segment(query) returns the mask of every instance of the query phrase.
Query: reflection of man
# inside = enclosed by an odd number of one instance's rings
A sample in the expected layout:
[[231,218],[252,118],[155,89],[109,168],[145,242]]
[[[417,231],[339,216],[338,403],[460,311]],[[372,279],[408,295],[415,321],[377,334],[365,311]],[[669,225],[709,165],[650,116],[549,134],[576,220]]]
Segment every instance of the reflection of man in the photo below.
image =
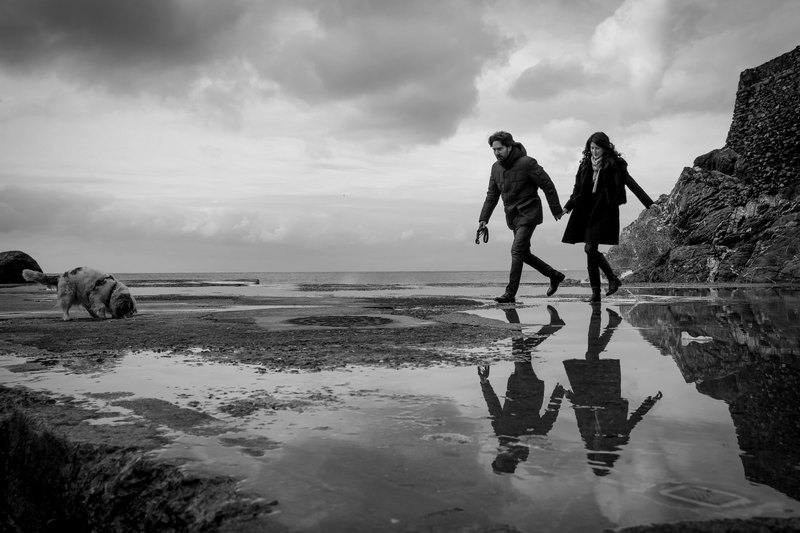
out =
[[[519,442],[521,435],[545,435],[552,429],[557,417],[564,391],[560,384],[556,385],[544,414],[540,416],[545,390],[544,382],[538,378],[531,364],[531,350],[540,344],[564,325],[557,312],[553,307],[547,306],[550,317],[550,323],[542,327],[534,337],[526,339],[520,334],[512,338],[512,352],[514,356],[514,370],[508,379],[505,403],[501,405],[500,401],[489,381],[489,366],[477,367],[482,390],[492,421],[492,425],[500,443],[500,451],[492,466],[497,473],[513,473],[518,463],[527,459],[530,449]],[[509,323],[520,323],[519,318],[515,309],[506,309],[505,313]]]
[[662,395],[660,391],[655,397],[647,397],[639,408],[628,417],[628,401],[621,397],[621,378],[620,361],[616,359],[600,359],[598,355],[605,350],[615,329],[622,321],[621,317],[611,309],[607,309],[609,321],[602,334],[600,304],[594,304],[589,325],[587,349],[585,360],[573,359],[563,361],[572,389],[566,395],[573,405],[580,434],[588,451],[588,462],[597,476],[607,476],[619,456],[618,451],[629,442],[631,432]]

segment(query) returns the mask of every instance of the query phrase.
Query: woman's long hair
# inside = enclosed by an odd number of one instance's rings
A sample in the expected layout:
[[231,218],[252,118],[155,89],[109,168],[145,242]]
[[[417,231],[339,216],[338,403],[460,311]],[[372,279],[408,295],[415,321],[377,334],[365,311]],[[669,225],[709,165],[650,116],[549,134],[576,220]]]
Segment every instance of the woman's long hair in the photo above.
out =
[[593,143],[602,148],[605,151],[603,157],[608,159],[610,163],[614,164],[621,160],[624,161],[622,155],[616,150],[614,145],[609,138],[604,132],[595,132],[587,139],[579,165],[579,167],[585,164],[591,164],[591,154],[590,145]]

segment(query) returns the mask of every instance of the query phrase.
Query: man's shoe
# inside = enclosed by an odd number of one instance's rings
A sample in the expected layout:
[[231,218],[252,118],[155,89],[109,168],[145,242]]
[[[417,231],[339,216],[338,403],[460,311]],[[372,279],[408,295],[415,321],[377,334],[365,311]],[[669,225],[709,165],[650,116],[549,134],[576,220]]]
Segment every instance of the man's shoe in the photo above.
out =
[[609,296],[617,292],[622,284],[618,277],[615,276],[609,279],[609,284],[608,289],[606,292],[606,296]]
[[557,290],[560,283],[564,281],[565,277],[564,273],[558,273],[550,278],[550,285],[546,293],[546,296],[552,296]]
[[494,298],[494,300],[498,303],[504,304],[505,303],[514,303],[515,299],[514,295],[511,295],[507,293],[504,293],[504,294],[498,297]]
[[587,300],[586,301],[592,304],[596,304],[601,302],[601,299],[600,288],[594,288],[593,286],[591,297]]

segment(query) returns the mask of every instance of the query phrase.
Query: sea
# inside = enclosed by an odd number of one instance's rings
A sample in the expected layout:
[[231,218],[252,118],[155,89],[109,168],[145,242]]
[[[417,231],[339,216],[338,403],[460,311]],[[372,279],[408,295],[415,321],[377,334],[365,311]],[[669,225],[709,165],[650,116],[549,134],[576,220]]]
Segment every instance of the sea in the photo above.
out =
[[[508,271],[381,271],[377,272],[205,272],[141,273],[120,273],[116,275],[119,280],[136,289],[136,294],[158,295],[167,293],[171,294],[194,295],[219,294],[246,296],[282,296],[323,294],[364,296],[374,294],[403,296],[432,295],[483,297],[496,296],[503,292],[508,280]],[[523,273],[519,295],[538,293],[550,281],[535,271],[526,269]],[[586,284],[586,272],[579,270],[563,270],[571,284]]]

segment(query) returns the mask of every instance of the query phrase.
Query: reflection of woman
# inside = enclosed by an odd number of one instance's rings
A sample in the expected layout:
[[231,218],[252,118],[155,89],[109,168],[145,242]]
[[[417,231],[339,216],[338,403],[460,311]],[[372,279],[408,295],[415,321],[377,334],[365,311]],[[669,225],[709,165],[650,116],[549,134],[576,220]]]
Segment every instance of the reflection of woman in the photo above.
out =
[[[627,163],[615,149],[608,136],[601,131],[591,135],[586,142],[580,162],[572,195],[565,205],[562,215],[572,212],[567,224],[562,242],[573,244],[584,241],[587,258],[587,267],[592,294],[590,302],[600,302],[600,269],[608,281],[607,296],[615,293],[622,284],[619,279],[598,247],[602,244],[611,245],[618,244],[620,228],[619,215],[619,205],[626,203],[626,185],[635,184],[628,173]],[[654,203],[637,185],[633,190],[647,208]]]
[[621,322],[621,316],[608,308],[609,321],[604,331],[600,334],[601,318],[600,305],[593,306],[589,327],[587,351],[584,360],[577,359],[565,360],[564,365],[572,389],[565,394],[573,405],[579,430],[588,452],[588,462],[597,476],[607,476],[619,456],[618,452],[629,442],[631,432],[661,396],[661,391],[655,397],[647,397],[639,408],[628,417],[629,401],[622,397],[620,361],[616,359],[600,359],[599,354],[605,350],[615,329]]

